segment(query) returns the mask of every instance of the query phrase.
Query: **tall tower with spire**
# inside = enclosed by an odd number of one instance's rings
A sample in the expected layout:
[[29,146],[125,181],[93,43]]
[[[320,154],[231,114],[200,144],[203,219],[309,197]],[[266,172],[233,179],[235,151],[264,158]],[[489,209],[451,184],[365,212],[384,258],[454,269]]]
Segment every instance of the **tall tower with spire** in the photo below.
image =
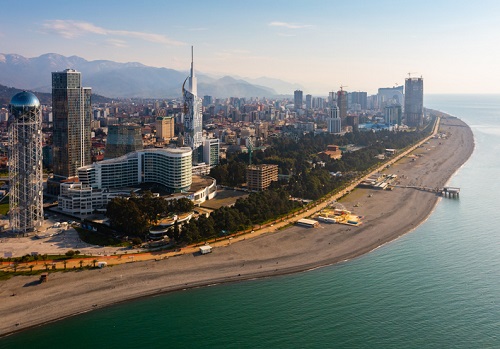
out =
[[[202,99],[197,96],[197,81],[194,69],[194,62],[193,47],[191,47],[192,54],[191,69],[190,76],[185,81],[182,88],[184,104],[183,112],[184,114],[184,128],[185,144],[193,149],[193,163],[197,163],[202,161],[203,152],[201,147],[203,143],[202,122]],[[184,86],[189,79],[188,87]]]

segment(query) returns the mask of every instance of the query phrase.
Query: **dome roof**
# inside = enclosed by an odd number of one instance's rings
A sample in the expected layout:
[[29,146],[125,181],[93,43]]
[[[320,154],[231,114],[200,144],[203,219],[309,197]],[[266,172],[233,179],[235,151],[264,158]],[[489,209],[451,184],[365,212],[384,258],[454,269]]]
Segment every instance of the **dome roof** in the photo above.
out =
[[10,104],[12,108],[21,109],[28,107],[36,108],[40,106],[40,102],[36,96],[32,93],[25,91],[18,93],[11,98]]

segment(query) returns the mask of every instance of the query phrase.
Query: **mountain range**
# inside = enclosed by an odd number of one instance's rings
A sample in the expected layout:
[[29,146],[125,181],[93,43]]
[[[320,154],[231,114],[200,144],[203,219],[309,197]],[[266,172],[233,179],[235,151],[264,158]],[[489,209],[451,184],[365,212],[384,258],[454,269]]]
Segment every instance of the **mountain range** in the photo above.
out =
[[[21,89],[26,89],[41,92],[51,92],[51,72],[62,71],[69,68],[74,69],[82,73],[82,85],[92,88],[93,93],[113,98],[176,98],[181,96],[182,85],[189,73],[166,68],[157,68],[144,65],[136,62],[122,63],[106,60],[89,61],[77,56],[67,57],[53,52],[32,58],[27,58],[17,54],[0,54],[0,84]],[[300,85],[289,83],[281,80],[262,77],[257,79],[234,78],[229,76],[215,78],[197,72],[199,96],[209,95],[222,98],[229,97],[271,97],[281,93],[292,94],[294,89],[300,88]]]

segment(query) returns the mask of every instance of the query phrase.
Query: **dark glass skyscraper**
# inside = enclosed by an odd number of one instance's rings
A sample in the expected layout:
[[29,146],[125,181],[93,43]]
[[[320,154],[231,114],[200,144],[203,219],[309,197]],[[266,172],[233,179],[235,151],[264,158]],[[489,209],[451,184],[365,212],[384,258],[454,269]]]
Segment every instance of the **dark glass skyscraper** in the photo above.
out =
[[66,178],[76,176],[78,167],[84,166],[91,163],[91,89],[81,87],[81,73],[71,69],[66,69],[64,72],[52,72],[52,102],[53,122],[54,126],[53,133],[53,162],[54,176],[62,177]]
[[296,111],[302,109],[303,109],[303,91],[299,90],[295,90],[294,93],[294,107]]
[[407,78],[405,81],[404,111],[405,121],[408,126],[415,127],[419,128],[423,126],[423,78]]

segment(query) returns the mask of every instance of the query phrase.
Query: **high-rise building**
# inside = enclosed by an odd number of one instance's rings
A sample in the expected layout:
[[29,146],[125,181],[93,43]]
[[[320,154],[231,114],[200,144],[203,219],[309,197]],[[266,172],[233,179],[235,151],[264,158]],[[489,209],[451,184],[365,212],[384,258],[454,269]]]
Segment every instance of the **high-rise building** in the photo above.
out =
[[[184,119],[184,144],[190,147],[193,152],[192,158],[194,164],[201,162],[203,155],[201,147],[203,143],[202,124],[202,100],[197,95],[197,81],[194,70],[193,47],[192,49],[191,74],[185,81],[182,88],[184,103],[183,113]],[[189,80],[187,89],[185,83]]]
[[405,102],[404,109],[405,123],[409,126],[415,127],[419,128],[423,126],[423,78],[410,78],[405,79],[405,96],[404,98]]
[[299,90],[295,90],[294,93],[294,108],[296,111],[302,109],[303,109],[303,91]]
[[306,94],[306,108],[307,110],[312,109],[312,95],[308,94],[307,96]]
[[337,105],[339,108],[339,116],[343,124],[346,122],[347,110],[348,106],[347,99],[347,91],[345,91],[341,88],[342,89],[337,92]]
[[81,74],[75,70],[67,68],[64,72],[52,72],[52,91],[53,131],[53,162],[54,176],[68,178],[76,175],[77,168],[91,163],[91,127],[90,125],[92,117],[91,102],[91,89],[81,87]]
[[336,106],[332,107],[334,108],[330,108],[329,113],[329,117],[326,119],[327,123],[327,128],[329,133],[335,133],[333,134],[340,133],[341,131],[341,120],[339,117],[339,108]]
[[119,125],[112,125],[108,126],[108,133],[104,155],[106,160],[119,157],[134,151],[143,149],[141,126],[134,124],[123,124]]
[[259,190],[259,191],[267,189],[270,185],[272,181],[278,181],[278,165],[270,164],[262,164],[260,165],[249,165],[246,171],[247,185],[248,189],[253,190]]
[[337,106],[337,93],[333,91],[330,91],[328,97],[328,107],[331,108],[334,106]]
[[367,109],[367,92],[356,91],[358,92],[354,92],[350,93],[351,97],[351,103],[354,104],[359,104],[362,111]]
[[213,102],[211,101],[213,100],[212,96],[206,95],[203,98],[203,106],[206,107],[210,106]]
[[384,117],[385,123],[389,125],[393,125],[396,124],[401,125],[402,121],[402,109],[400,105],[396,104],[394,105],[390,105],[385,107]]
[[156,137],[161,140],[165,141],[174,138],[175,134],[175,122],[174,117],[162,116],[156,118]]
[[386,88],[378,88],[377,100],[378,108],[384,111],[385,106],[390,105],[396,104],[403,105],[404,101],[404,92],[402,84],[401,86],[398,86]]
[[12,98],[9,107],[10,115],[8,127],[9,141],[8,155],[9,159],[9,216],[11,230],[17,233],[25,233],[33,231],[42,225],[43,219],[43,188],[42,155],[42,123],[40,103],[37,97],[31,93],[25,91],[17,94]]
[[220,143],[218,138],[207,138],[204,143],[203,150],[203,159],[205,163],[211,167],[215,166],[219,164],[219,161]]
[[359,129],[359,116],[357,115],[348,115],[346,118],[346,125],[352,127],[353,131],[355,131]]
[[180,192],[189,189],[192,183],[192,152],[190,148],[186,147],[184,148],[162,148],[144,149],[127,154],[118,158],[106,160],[83,167],[79,168],[78,173],[79,180],[82,184],[91,186],[96,189],[109,189],[136,186],[142,183],[156,183],[164,186],[167,191],[172,192]]

